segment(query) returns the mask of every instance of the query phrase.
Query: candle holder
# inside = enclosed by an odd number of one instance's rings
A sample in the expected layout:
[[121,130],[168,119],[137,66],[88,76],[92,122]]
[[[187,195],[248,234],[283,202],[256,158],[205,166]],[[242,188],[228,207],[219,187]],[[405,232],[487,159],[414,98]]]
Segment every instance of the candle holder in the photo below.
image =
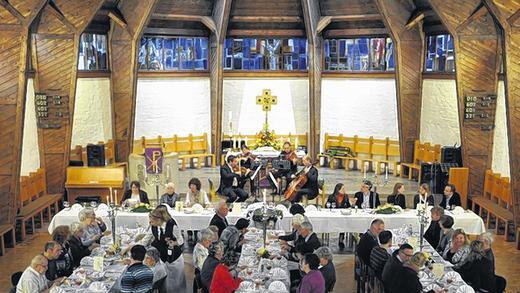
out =
[[108,216],[111,222],[112,231],[112,236],[113,244],[116,244],[116,218],[119,208],[115,203],[110,203],[109,205]]
[[267,238],[267,230],[268,224],[273,223],[273,227],[278,220],[283,218],[283,212],[274,208],[268,206],[265,202],[262,207],[257,209],[253,211],[253,215],[252,217],[254,222],[262,223],[263,231],[263,246],[265,249]]
[[424,236],[425,228],[429,221],[429,218],[427,214],[427,209],[425,208],[423,209],[418,209],[418,218],[420,226],[419,238],[420,242],[420,251],[422,251],[424,244]]

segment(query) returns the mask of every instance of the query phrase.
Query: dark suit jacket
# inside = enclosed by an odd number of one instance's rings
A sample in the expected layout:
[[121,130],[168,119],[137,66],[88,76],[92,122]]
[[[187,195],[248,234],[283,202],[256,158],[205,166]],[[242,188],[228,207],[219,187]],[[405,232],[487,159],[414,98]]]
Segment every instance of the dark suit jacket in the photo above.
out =
[[[149,200],[146,192],[142,190],[140,190],[139,193],[140,202],[149,204]],[[126,190],[122,198],[121,203],[122,203],[126,200],[130,198],[131,198],[132,193],[131,189],[127,190]]]
[[[432,206],[434,205],[434,198],[433,194],[429,194],[426,200],[427,201],[427,205]],[[420,200],[419,194],[416,194],[414,197],[414,203],[413,208],[416,209],[418,204]]]
[[310,197],[318,195],[319,191],[318,182],[318,171],[313,165],[309,170],[307,174],[307,181],[302,187],[302,189],[308,189],[309,191],[308,196]]
[[229,225],[226,218],[223,220],[219,215],[215,214],[211,220],[209,225],[213,225],[217,227],[218,229],[218,236],[220,237],[222,233],[223,230]]
[[68,239],[68,241],[70,249],[72,256],[74,268],[79,267],[80,265],[81,259],[86,256],[89,256],[91,252],[87,247],[82,244],[81,240],[71,235]]
[[220,261],[213,256],[208,256],[204,262],[201,272],[201,280],[204,287],[206,288],[207,292],[209,292],[209,290],[212,280],[213,274],[215,270],[215,269],[220,262]]
[[[373,192],[374,191],[370,191],[370,197],[369,195],[370,200],[369,203],[371,208],[377,208],[380,204],[379,196],[378,194]],[[356,193],[355,192],[356,204],[357,205],[359,209],[360,208],[362,207],[363,199],[364,199],[363,194],[364,193],[360,191]],[[374,195],[375,197],[375,207],[374,206]]]
[[371,252],[374,247],[378,246],[378,242],[374,237],[369,231],[367,231],[361,236],[356,250],[358,255],[361,259],[367,265],[369,265]]
[[165,232],[159,236],[159,227],[152,226],[151,228],[154,239],[151,245],[156,248],[160,253],[161,260],[166,263],[170,263],[176,260],[182,253],[182,248],[180,245],[174,246],[172,255],[168,255],[168,246],[166,238],[170,238],[172,240],[177,240],[173,233],[174,226],[177,225],[174,219],[170,219],[166,224]]
[[327,265],[324,266],[319,269],[323,276],[325,281],[325,292],[332,292],[336,281],[336,273],[334,265],[330,260]]
[[410,268],[405,266],[400,269],[401,273],[391,280],[388,293],[421,293],[423,289],[422,285],[419,280],[417,272]]
[[[460,194],[456,192],[452,195],[452,196],[450,200],[450,206],[462,206]],[[447,199],[445,195],[443,195],[442,202],[441,200],[440,206],[446,209],[447,207]]]
[[425,239],[430,243],[432,247],[436,248],[438,246],[441,236],[442,230],[438,222],[439,221],[431,221],[430,225],[429,226],[424,235],[424,239]]
[[313,232],[307,241],[305,241],[305,237],[304,237],[300,235],[298,239],[295,242],[295,246],[292,251],[292,252],[296,252],[300,253],[304,255],[308,253],[313,253],[314,251],[315,250],[321,246],[321,244],[318,238],[316,233]]
[[389,203],[399,206],[403,209],[406,209],[406,200],[405,195],[401,194],[396,194],[398,195],[389,195],[387,199],[387,203]]
[[464,280],[470,285],[477,291],[481,289],[487,290],[489,292],[496,292],[497,289],[496,284],[496,279],[493,270],[491,261],[485,257],[467,262],[458,270]]
[[220,171],[220,185],[217,191],[217,192],[222,193],[224,188],[233,187],[233,179],[236,178],[238,183],[240,183],[241,177],[241,176],[233,172],[230,167],[226,164],[223,166],[221,166]]
[[385,265],[383,269],[382,277],[383,285],[384,283],[385,292],[390,292],[391,287],[393,279],[397,279],[394,277],[398,276],[400,277],[401,272],[403,269],[403,265],[399,259],[397,257],[398,253],[397,249],[392,255]]

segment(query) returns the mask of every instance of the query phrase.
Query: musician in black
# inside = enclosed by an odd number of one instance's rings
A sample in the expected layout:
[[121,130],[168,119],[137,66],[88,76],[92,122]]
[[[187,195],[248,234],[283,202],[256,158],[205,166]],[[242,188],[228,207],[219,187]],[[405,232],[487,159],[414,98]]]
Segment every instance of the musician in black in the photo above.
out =
[[255,160],[255,157],[251,152],[250,150],[245,143],[241,147],[241,151],[242,151],[241,155],[239,158],[240,163],[240,167],[243,167],[247,169],[251,170],[240,183],[239,186],[243,190],[245,185],[249,180],[250,186],[250,190],[251,194],[254,194],[255,189],[254,180],[250,178],[254,173],[252,170],[253,165]]
[[307,177],[307,182],[303,185],[301,189],[298,190],[292,202],[300,202],[305,194],[309,200],[311,200],[317,197],[319,193],[318,180],[318,171],[312,164],[310,156],[306,155],[303,159],[304,168],[299,175],[303,175]]
[[297,163],[298,159],[295,152],[292,149],[291,143],[287,140],[283,145],[283,149],[280,154],[279,157],[280,160],[288,160],[290,163],[290,170],[276,170],[273,174],[277,181],[279,189],[278,191],[281,195],[282,191],[281,185],[282,181],[282,177],[286,179],[286,185],[288,186],[292,180],[294,176],[293,175],[297,173]]
[[240,183],[251,171],[250,169],[246,169],[245,175],[242,175],[241,170],[235,170],[238,169],[238,158],[232,155],[227,158],[227,163],[220,168],[220,178],[221,176],[220,185],[218,191],[221,194],[227,197],[227,202],[242,202],[246,200],[249,196],[247,192],[240,187]]

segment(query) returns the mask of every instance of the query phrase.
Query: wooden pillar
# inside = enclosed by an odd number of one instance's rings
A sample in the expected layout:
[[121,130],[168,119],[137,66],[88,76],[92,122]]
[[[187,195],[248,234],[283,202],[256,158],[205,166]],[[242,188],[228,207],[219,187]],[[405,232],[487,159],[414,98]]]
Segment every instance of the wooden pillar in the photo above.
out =
[[432,7],[453,36],[455,45],[456,73],[459,118],[464,166],[469,168],[469,195],[482,195],[484,186],[485,170],[492,168],[493,128],[486,128],[490,125],[494,125],[495,119],[496,99],[489,105],[488,118],[475,117],[479,120],[465,120],[465,97],[469,95],[496,95],[498,82],[499,58],[498,54],[499,46],[499,36],[493,18],[486,6],[482,5],[480,0],[460,0],[456,1],[434,0],[429,0]]
[[307,35],[308,49],[308,59],[309,91],[309,129],[308,148],[307,153],[313,158],[315,159],[320,150],[321,115],[321,84],[322,80],[321,76],[322,70],[322,37],[317,32],[317,28],[321,15],[318,1],[310,0],[302,0],[302,6],[305,25]]
[[504,63],[507,124],[508,128],[509,148],[511,193],[513,202],[515,222],[516,226],[520,226],[520,19],[520,3],[516,2],[501,0],[486,0],[487,6],[497,19],[502,27],[503,31],[503,51],[505,56]]
[[0,2],[0,16],[0,60],[2,67],[0,74],[0,137],[2,141],[0,145],[0,187],[0,201],[5,204],[0,205],[0,224],[14,223],[17,209],[22,144],[23,132],[23,124],[25,109],[26,81],[28,38],[28,29],[34,18],[45,4],[46,0],[33,0],[31,1],[17,1],[11,5],[9,2]]
[[137,82],[138,60],[138,54],[142,33],[148,22],[151,14],[156,6],[157,0],[122,0],[119,5],[118,8],[126,22],[126,26],[121,22],[111,21],[111,30],[109,36],[109,53],[111,69],[112,104],[113,129],[115,145],[115,157],[117,162],[126,162],[132,150],[134,132]]
[[36,72],[35,77],[35,93],[43,93],[50,95],[68,96],[68,114],[64,114],[60,128],[38,128],[39,144],[41,165],[46,171],[47,193],[59,193],[64,191],[65,171],[68,164],[70,148],[73,116],[76,85],[76,79],[79,42],[81,34],[103,3],[103,0],[86,0],[80,1],[54,0],[46,4],[40,15],[36,31],[32,38],[32,50],[33,66]]
[[415,8],[409,1],[387,0],[377,0],[377,6],[390,33],[394,42],[394,54],[396,62],[396,85],[398,114],[399,136],[401,159],[404,162],[413,162],[414,142],[420,138],[420,124],[422,97],[422,74],[424,61],[425,45],[421,21],[412,27],[407,27],[407,23]]
[[217,0],[214,5],[212,18],[217,29],[210,35],[210,60],[209,64],[210,68],[210,105],[211,127],[211,143],[212,153],[214,153],[218,164],[220,164],[223,121],[223,66],[224,42],[227,31],[232,0]]

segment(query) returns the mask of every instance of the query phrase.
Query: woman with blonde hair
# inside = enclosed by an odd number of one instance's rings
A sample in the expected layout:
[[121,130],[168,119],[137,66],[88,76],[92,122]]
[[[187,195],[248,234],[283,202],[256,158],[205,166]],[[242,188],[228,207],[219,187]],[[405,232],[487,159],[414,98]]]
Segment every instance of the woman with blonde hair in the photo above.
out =
[[465,232],[461,229],[457,229],[453,231],[453,235],[449,244],[445,249],[443,253],[443,258],[453,264],[455,268],[460,268],[466,262],[471,250],[469,245],[469,241],[468,237]]
[[110,234],[110,232],[105,230],[107,230],[107,226],[100,217],[96,217],[95,211],[91,208],[83,208],[78,215],[80,223],[84,224],[85,227],[82,239],[83,246],[89,246],[93,243],[99,243],[101,237]]

